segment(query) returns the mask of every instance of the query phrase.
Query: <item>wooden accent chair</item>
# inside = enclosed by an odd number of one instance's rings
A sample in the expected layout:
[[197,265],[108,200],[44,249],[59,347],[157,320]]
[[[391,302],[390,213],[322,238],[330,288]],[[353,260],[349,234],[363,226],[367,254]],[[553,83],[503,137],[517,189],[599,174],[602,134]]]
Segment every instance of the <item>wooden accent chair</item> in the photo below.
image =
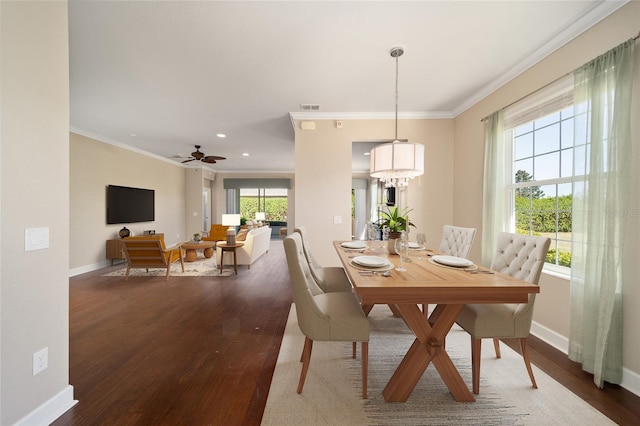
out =
[[303,248],[304,257],[307,261],[311,274],[314,279],[323,292],[352,292],[352,286],[343,268],[341,267],[321,267],[315,260],[312,255],[309,241],[307,235],[306,226],[297,226],[294,231],[300,235]]
[[325,293],[317,285],[311,274],[305,257],[301,238],[298,233],[293,233],[284,239],[284,246],[286,255],[296,312],[300,329],[305,336],[305,340],[302,359],[303,364],[298,386],[297,393],[301,394],[309,366],[313,343],[315,341],[342,341],[353,342],[353,358],[357,357],[355,342],[361,342],[363,400],[367,398],[368,352],[369,330],[369,323],[355,295],[350,292],[337,292]]
[[[530,332],[534,306],[535,294],[529,294],[528,303],[520,304],[469,304],[465,306],[455,322],[471,335],[472,353],[472,376],[473,394],[479,394],[479,387],[481,344],[481,338],[492,338],[497,358],[500,358],[499,338],[515,338],[519,339],[522,355],[533,387],[537,387],[530,363],[527,347],[527,339]],[[550,244],[550,238],[507,233],[500,233],[497,240],[497,248],[492,261],[491,269],[523,280],[529,283],[538,284],[541,273]]]
[[166,268],[166,273],[165,280],[168,280],[172,263],[179,260],[181,264],[182,270],[184,273],[184,265],[182,249],[180,244],[166,249],[163,236],[140,236],[138,237],[129,237],[124,239],[125,253],[126,254],[127,266],[125,281],[128,280],[130,269],[135,268],[145,268],[147,272],[152,268]]

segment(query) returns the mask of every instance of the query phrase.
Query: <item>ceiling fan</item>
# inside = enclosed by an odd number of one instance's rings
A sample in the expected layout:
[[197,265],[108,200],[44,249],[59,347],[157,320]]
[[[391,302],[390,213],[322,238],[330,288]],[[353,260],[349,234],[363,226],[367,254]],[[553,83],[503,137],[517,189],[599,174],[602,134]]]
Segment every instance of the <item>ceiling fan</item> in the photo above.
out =
[[215,163],[220,160],[225,160],[225,157],[217,156],[206,155],[200,151],[201,145],[195,145],[196,151],[191,153],[191,157],[181,162],[184,163],[195,161],[199,161],[211,164]]

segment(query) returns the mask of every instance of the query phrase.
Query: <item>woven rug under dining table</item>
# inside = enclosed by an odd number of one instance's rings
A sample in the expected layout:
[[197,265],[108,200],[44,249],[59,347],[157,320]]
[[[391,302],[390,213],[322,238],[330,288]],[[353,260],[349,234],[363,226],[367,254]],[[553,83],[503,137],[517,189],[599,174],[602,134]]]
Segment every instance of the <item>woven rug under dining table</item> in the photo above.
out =
[[[262,421],[263,425],[467,425],[475,424],[492,425],[560,425],[577,424],[606,425],[615,424],[594,408],[534,366],[534,371],[539,389],[532,388],[521,356],[502,344],[502,359],[496,359],[490,340],[483,344],[480,392],[475,403],[455,402],[433,366],[429,367],[406,403],[388,403],[383,400],[382,390],[414,339],[413,335],[400,318],[394,318],[386,305],[376,305],[370,314],[371,330],[369,353],[368,400],[361,399],[361,370],[360,349],[355,360],[351,358],[351,342],[315,342],[309,370],[302,394],[298,395],[296,391],[301,366],[300,359],[304,338],[298,327],[294,304],[292,305]],[[466,383],[471,384],[470,339],[466,332],[455,326],[447,337],[447,351]]]

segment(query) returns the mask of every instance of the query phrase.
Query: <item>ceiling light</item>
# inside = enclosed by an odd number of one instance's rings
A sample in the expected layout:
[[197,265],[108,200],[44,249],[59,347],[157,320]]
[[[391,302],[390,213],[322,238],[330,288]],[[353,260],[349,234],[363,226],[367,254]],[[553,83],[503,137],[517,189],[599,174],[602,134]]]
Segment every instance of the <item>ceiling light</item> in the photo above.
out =
[[250,156],[250,154],[245,152],[246,153],[242,153],[242,156],[246,157]]
[[226,138],[226,134],[220,133],[219,133],[215,135],[219,138]]
[[375,147],[370,151],[370,175],[383,181],[386,187],[403,187],[407,186],[409,180],[424,173],[424,146],[421,144],[416,144],[400,141],[397,134],[398,124],[398,59],[405,51],[399,47],[395,47],[390,51],[390,55],[396,60],[395,101],[395,138],[392,143],[382,144]]

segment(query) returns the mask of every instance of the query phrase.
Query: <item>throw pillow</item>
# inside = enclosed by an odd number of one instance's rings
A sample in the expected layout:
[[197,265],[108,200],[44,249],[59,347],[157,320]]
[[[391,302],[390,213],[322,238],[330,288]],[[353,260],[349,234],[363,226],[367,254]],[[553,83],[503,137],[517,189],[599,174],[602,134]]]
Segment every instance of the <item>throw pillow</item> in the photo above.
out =
[[240,229],[236,237],[236,241],[245,241],[247,235],[249,231],[247,230],[249,229]]

